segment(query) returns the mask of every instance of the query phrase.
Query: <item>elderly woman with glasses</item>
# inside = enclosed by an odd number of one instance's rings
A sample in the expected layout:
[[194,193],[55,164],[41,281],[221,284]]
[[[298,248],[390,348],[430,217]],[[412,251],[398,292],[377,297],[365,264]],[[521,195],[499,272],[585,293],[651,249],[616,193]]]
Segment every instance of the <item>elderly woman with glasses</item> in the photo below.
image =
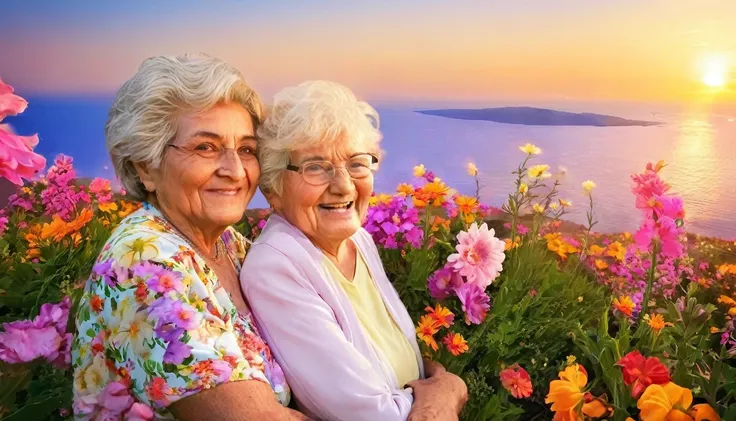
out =
[[447,372],[437,364],[423,361],[417,345],[413,323],[384,270],[376,247],[371,237],[360,225],[367,211],[380,156],[378,114],[366,103],[358,100],[350,90],[336,83],[317,81],[286,89],[277,94],[269,114],[259,130],[259,160],[262,170],[260,186],[275,212],[250,250],[240,275],[241,284],[262,332],[283,369],[299,407],[305,414],[326,420],[456,420],[466,398],[467,390],[461,379]]
[[107,144],[116,172],[129,196],[142,202],[142,207],[122,221],[102,249],[85,288],[76,318],[77,333],[73,345],[75,419],[118,420],[176,419],[182,421],[209,420],[303,420],[308,418],[286,407],[291,397],[281,369],[255,327],[239,287],[238,274],[245,256],[243,239],[230,225],[240,220],[257,187],[260,171],[256,156],[258,144],[255,134],[262,117],[262,103],[237,70],[223,62],[204,56],[156,57],[143,62],[137,73],[121,87],[115,99],[105,128]]

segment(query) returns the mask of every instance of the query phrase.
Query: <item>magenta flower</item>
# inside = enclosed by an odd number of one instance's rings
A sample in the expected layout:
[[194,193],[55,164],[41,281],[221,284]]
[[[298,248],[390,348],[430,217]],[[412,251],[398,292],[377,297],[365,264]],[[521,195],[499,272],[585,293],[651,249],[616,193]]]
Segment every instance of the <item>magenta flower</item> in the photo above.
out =
[[0,236],[2,236],[5,232],[7,228],[7,225],[9,221],[7,217],[3,216],[1,217],[0,218]]
[[436,299],[442,299],[446,298],[452,294],[456,288],[459,288],[463,282],[459,274],[453,269],[447,265],[446,266],[433,273],[428,280],[428,288],[431,296]]
[[462,308],[465,313],[465,320],[466,324],[481,324],[485,318],[490,307],[490,299],[486,293],[476,283],[466,283],[455,289],[455,291],[462,304]]
[[461,231],[457,237],[458,243],[456,247],[457,253],[450,255],[447,260],[450,265],[470,282],[475,283],[483,290],[490,285],[503,269],[502,264],[505,258],[504,250],[505,243],[496,237],[493,229],[489,230],[487,224],[483,223],[480,227],[475,223],[466,231]]
[[417,209],[408,207],[406,199],[395,195],[389,203],[380,202],[370,207],[367,212],[366,219],[363,225],[367,232],[371,234],[375,243],[389,249],[394,249],[403,248],[408,245],[416,248],[422,245],[424,233],[418,226],[419,220]]

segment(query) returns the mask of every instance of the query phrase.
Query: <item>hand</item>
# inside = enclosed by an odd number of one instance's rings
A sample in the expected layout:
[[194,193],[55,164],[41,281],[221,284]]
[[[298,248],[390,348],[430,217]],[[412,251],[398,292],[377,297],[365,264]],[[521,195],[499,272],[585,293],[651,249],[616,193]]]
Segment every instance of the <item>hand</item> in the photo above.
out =
[[467,388],[463,380],[454,374],[447,372],[439,364],[439,368],[431,365],[429,370],[433,370],[433,375],[428,378],[411,382],[407,385],[413,388],[414,398],[414,404],[406,421],[423,421],[427,420],[448,421],[456,421],[467,400]]
[[425,359],[423,360],[424,366],[425,377],[428,378],[432,377],[437,374],[447,371],[441,364],[437,362],[432,360]]

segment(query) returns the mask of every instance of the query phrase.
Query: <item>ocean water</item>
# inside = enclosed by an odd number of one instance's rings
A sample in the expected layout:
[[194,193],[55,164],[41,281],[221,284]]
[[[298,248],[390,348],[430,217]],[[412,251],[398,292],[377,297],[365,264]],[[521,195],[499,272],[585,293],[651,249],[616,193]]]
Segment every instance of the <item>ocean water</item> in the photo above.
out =
[[[630,191],[632,174],[642,171],[647,163],[662,159],[668,164],[662,175],[685,200],[687,229],[692,232],[736,239],[736,115],[721,114],[690,108],[654,108],[637,104],[581,104],[558,106],[551,104],[526,104],[576,112],[598,112],[626,118],[662,121],[662,126],[644,127],[553,127],[514,125],[490,122],[458,120],[418,114],[411,108],[399,106],[378,106],[383,136],[382,146],[386,155],[376,179],[376,192],[393,192],[397,183],[411,181],[413,165],[421,163],[461,193],[469,194],[475,190],[474,182],[466,173],[466,164],[472,160],[479,169],[482,186],[481,197],[485,203],[499,207],[513,188],[512,172],[524,157],[517,146],[531,141],[545,151],[531,162],[549,164],[554,173],[562,166],[566,169],[562,182],[562,197],[572,200],[574,207],[568,219],[584,222],[587,199],[581,194],[580,183],[589,178],[597,183],[594,193],[597,230],[606,232],[635,230],[642,217],[634,207],[634,198]],[[28,98],[29,106],[24,115],[7,119],[20,134],[39,133],[40,141],[37,151],[51,160],[60,152],[73,156],[78,173],[83,176],[115,178],[104,143],[103,128],[111,98]],[[258,194],[250,207],[263,207],[267,202]]]

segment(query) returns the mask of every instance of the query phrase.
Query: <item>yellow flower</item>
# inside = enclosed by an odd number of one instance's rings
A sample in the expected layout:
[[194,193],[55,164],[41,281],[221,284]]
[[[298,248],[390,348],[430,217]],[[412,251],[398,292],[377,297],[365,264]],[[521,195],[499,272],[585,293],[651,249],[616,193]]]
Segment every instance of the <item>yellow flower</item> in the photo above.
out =
[[556,203],[552,203],[551,202],[550,207],[553,210],[557,210],[558,208],[558,204]]
[[519,187],[519,193],[524,194],[526,194],[528,191],[528,185],[525,183],[521,183]]
[[513,243],[512,242],[510,238],[508,238],[504,239],[505,245],[505,251],[507,251],[517,247],[520,245],[520,238],[518,235]]
[[478,170],[476,166],[473,162],[469,162],[467,165],[467,174],[474,177],[478,175]]
[[670,382],[664,385],[653,384],[647,387],[647,388],[637,402],[637,406],[640,410],[640,419],[643,421],[679,421],[692,420],[686,412],[692,403],[693,398],[691,390],[679,386],[674,383]]
[[542,149],[530,143],[528,143],[524,145],[519,147],[520,150],[525,153],[529,155],[537,155],[542,153]]
[[99,203],[98,208],[103,212],[107,213],[111,213],[118,210],[118,205],[114,202],[109,202],[107,203]]
[[127,250],[122,255],[120,258],[120,263],[125,266],[132,266],[133,262],[140,261],[151,260],[158,256],[159,251],[156,245],[157,237],[155,236],[151,236],[147,237],[138,237],[131,241],[125,242],[122,247]]
[[374,196],[370,197],[369,202],[369,206],[373,206],[380,203],[381,204],[388,204],[392,202],[393,196],[389,194],[379,194]]
[[542,178],[542,179],[551,177],[551,174],[547,172],[549,165],[536,165],[528,168],[528,177],[531,179]]
[[425,175],[426,171],[425,166],[422,164],[419,165],[414,167],[413,169],[413,173],[415,177],[422,177]]
[[576,361],[576,356],[572,355],[568,355],[566,359],[566,365],[569,366],[575,363]]
[[623,261],[625,257],[626,249],[620,242],[616,241],[610,244],[609,244],[605,254],[608,256],[613,257],[620,261]]
[[414,188],[409,184],[405,183],[401,183],[397,188],[397,194],[400,196],[411,196],[414,192]]
[[582,183],[582,187],[585,193],[591,193],[594,188],[596,187],[596,185],[593,181],[589,180],[587,180]]
[[542,205],[537,203],[533,205],[533,210],[538,213],[544,213],[545,209],[546,208]]

